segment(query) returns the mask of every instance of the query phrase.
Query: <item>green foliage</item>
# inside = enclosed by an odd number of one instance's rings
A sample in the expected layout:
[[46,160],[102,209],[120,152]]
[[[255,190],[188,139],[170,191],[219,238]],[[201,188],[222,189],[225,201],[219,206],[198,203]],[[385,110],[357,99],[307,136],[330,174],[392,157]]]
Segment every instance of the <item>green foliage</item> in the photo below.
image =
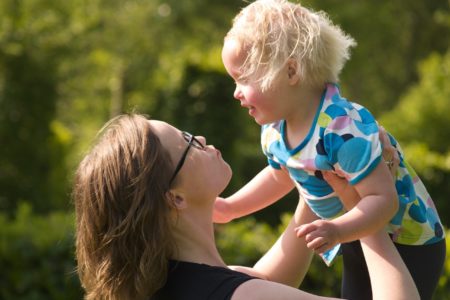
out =
[[450,93],[450,85],[448,84],[450,76],[450,50],[445,55],[434,53],[420,64],[419,71],[419,81],[417,85],[411,87],[394,110],[384,115],[381,122],[401,143],[407,157],[424,181],[437,207],[443,222],[447,227],[450,222],[449,216],[450,206],[447,200],[450,190],[448,183],[450,179],[450,116],[448,112]]
[[[29,300],[52,299],[82,299],[83,292],[75,272],[73,237],[73,214],[55,212],[45,216],[37,216],[32,213],[30,204],[23,204],[19,206],[14,220],[7,218],[4,214],[0,214],[0,265],[3,271],[0,275],[0,298],[7,300],[25,299]],[[218,247],[225,260],[228,264],[252,266],[274,242],[288,224],[292,214],[283,214],[281,226],[275,227],[256,221],[251,217],[236,221],[226,225],[218,225],[216,229]],[[315,256],[301,289],[314,293],[331,296],[339,296],[342,262],[338,260],[331,268],[326,267],[319,257]],[[450,264],[447,259],[435,298],[446,300],[450,292]],[[450,231],[447,231],[447,256],[450,256]]]
[[[234,171],[232,183],[225,194],[233,193],[266,165],[259,143],[259,128],[232,98],[233,82],[225,73],[220,58],[221,45],[232,18],[245,3],[240,0],[193,0],[187,1],[163,0],[74,0],[60,1],[38,0],[1,0],[0,5],[0,219],[1,242],[0,268],[9,272],[0,272],[1,299],[81,299],[80,290],[73,280],[64,276],[73,266],[72,229],[67,227],[71,219],[53,211],[69,208],[68,193],[73,170],[95,133],[108,118],[125,111],[135,110],[172,123],[185,130],[203,135],[221,150]],[[444,37],[450,35],[450,20],[448,1],[388,1],[364,0],[342,3],[332,0],[304,0],[304,4],[329,13],[330,18],[356,39],[358,44],[341,77],[341,84],[347,97],[361,102],[377,114],[394,109],[381,122],[399,138],[410,160],[424,180],[437,205],[444,223],[449,225],[450,205],[446,198],[449,193],[450,143],[448,108],[449,90],[448,79],[449,66],[448,41]],[[255,218],[235,227],[218,227],[219,235],[218,241],[229,263],[252,264],[281,231],[272,228],[280,223],[280,214],[294,209],[298,196],[295,192],[267,210],[255,214]],[[315,258],[303,287],[319,294],[337,295],[339,280],[339,263],[329,269]],[[35,212],[46,217],[34,216],[26,206],[20,206],[15,220],[10,219],[21,201],[30,202]],[[415,66],[427,57],[419,70]]]
[[244,265],[248,266],[254,264],[268,248],[272,244],[276,241],[279,233],[266,224],[256,222],[254,218],[250,217],[239,221],[224,225],[216,225],[216,243],[221,254],[227,264],[240,265]]
[[390,1],[364,0],[346,2],[344,6],[340,1],[328,0],[308,0],[300,2],[307,6],[311,6],[318,10],[323,10],[329,14],[331,19],[355,39],[358,44],[353,50],[351,58],[344,68],[341,77],[342,87],[346,97],[364,105],[377,115],[383,112],[388,111],[396,105],[397,101],[408,87],[417,80],[416,64],[429,55],[430,51],[444,53],[448,48],[448,36],[450,36],[450,18],[448,1]]
[[4,214],[0,214],[0,264],[2,272],[0,272],[0,298],[6,300],[25,299],[29,300],[50,299],[82,299],[82,292],[78,278],[75,272],[73,225],[73,214],[54,212],[46,216],[37,216],[33,214],[29,204],[22,203],[18,208],[14,219],[10,220]]
[[419,65],[419,80],[418,84],[411,87],[400,100],[396,108],[384,116],[383,123],[389,126],[402,141],[408,141],[427,145],[431,150],[443,154],[450,149],[449,145],[445,142],[450,136],[450,116],[448,112],[450,93],[450,87],[449,83],[450,75],[450,50],[443,55],[437,53],[433,53]]
[[[20,200],[30,201],[38,212],[46,212],[64,204],[67,182],[64,160],[68,150],[50,126],[56,117],[56,103],[58,99],[57,86],[57,67],[59,59],[65,53],[64,46],[67,40],[60,36],[60,28],[64,28],[65,19],[58,7],[44,1],[5,1],[1,2],[0,17],[2,24],[0,28],[0,139],[2,144],[0,148],[0,209],[12,212]],[[44,11],[42,7],[49,9]]]
[[448,230],[446,236],[446,246],[447,252],[446,256],[447,258],[445,262],[443,273],[443,274],[440,279],[439,283],[438,288],[435,294],[435,299],[449,300],[450,298],[450,259],[448,259],[450,256],[450,230]]

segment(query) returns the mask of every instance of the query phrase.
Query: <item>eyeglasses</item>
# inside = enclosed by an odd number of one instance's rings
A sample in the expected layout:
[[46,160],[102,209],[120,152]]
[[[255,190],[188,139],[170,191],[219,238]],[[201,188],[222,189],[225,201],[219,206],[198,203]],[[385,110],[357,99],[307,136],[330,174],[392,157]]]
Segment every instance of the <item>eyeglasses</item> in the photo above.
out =
[[186,142],[188,142],[188,145],[183,154],[175,169],[174,173],[169,182],[169,186],[170,186],[182,167],[184,163],[187,156],[188,152],[191,147],[194,147],[201,150],[205,150],[205,146],[198,140],[195,137],[195,136],[187,132],[182,132],[182,135]]

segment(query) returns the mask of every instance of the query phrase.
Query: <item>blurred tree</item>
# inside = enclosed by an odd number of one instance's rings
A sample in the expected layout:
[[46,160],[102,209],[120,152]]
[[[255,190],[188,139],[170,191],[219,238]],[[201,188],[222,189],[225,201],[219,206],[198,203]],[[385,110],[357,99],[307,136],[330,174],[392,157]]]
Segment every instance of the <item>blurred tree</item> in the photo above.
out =
[[419,82],[408,91],[401,99],[397,107],[383,117],[381,123],[400,141],[409,160],[424,181],[440,213],[442,220],[447,227],[450,225],[450,205],[447,199],[450,192],[448,184],[450,180],[450,118],[449,111],[450,87],[449,83],[450,75],[450,50],[446,54],[442,55],[436,53],[432,54],[420,64],[419,73]]
[[[240,0],[194,0],[186,1],[166,0],[72,0],[60,1],[38,0],[2,0],[0,6],[0,209],[11,213],[20,201],[30,201],[36,214],[69,206],[67,186],[75,165],[101,125],[110,117],[125,111],[135,110],[175,124],[183,129],[204,135],[219,148],[234,170],[233,183],[225,194],[235,191],[266,165],[259,143],[259,127],[232,98],[233,81],[226,76],[220,58],[222,41],[234,15],[247,3]],[[450,24],[448,1],[413,0],[387,1],[364,0],[345,3],[331,0],[304,0],[304,4],[327,12],[332,20],[355,38],[359,44],[342,74],[341,83],[346,96],[368,106],[377,116],[394,108],[382,121],[400,140],[412,163],[425,181],[447,225],[450,208],[445,198],[450,191],[446,184],[449,178],[448,100],[448,43]],[[53,248],[48,243],[45,250],[32,250],[36,255],[27,260],[33,247],[32,237],[41,238],[36,232],[27,233],[26,226],[57,235],[52,215],[35,219],[32,215],[19,213],[24,238],[2,217],[2,246],[11,245],[0,257],[2,269],[7,269],[14,281],[25,270],[39,268],[38,275],[58,272],[46,251]],[[231,228],[223,229],[226,238],[235,230],[238,236],[245,236],[245,254],[259,252],[272,236],[263,220],[272,226],[278,224],[282,211],[294,211],[298,193],[293,192],[286,199],[255,215],[257,221],[236,230]],[[322,264],[318,267],[313,266],[305,284],[317,292],[334,294],[339,277],[332,271],[326,274]],[[229,242],[227,260],[245,261],[244,255],[236,256],[236,244]],[[29,292],[33,299],[59,297],[47,292],[40,294]],[[432,54],[422,65],[419,73],[416,69],[416,63]],[[64,243],[70,258],[74,251],[65,239]],[[29,290],[41,291],[30,283]],[[252,231],[258,232],[258,237],[250,235]],[[40,278],[34,273],[27,278]],[[10,299],[20,299],[15,293]]]
[[353,50],[351,58],[343,70],[341,80],[345,96],[364,105],[377,115],[394,107],[408,86],[417,81],[418,77],[416,66],[419,61],[425,58],[433,51],[440,53],[446,53],[448,46],[448,36],[450,36],[449,7],[449,1],[405,0],[390,1],[364,0],[343,3],[332,0],[306,0],[301,2],[318,10],[324,10],[336,24],[340,25],[347,33],[354,37],[358,44]]
[[15,214],[14,220],[10,220],[4,214],[0,212],[0,264],[2,271],[0,275],[0,300],[42,300],[46,299],[63,300],[75,300],[82,299],[83,292],[81,288],[75,268],[73,234],[73,226],[74,218],[72,213],[53,212],[44,217],[33,214],[30,205],[20,204]]
[[57,85],[57,61],[65,53],[64,48],[65,39],[54,35],[59,33],[57,28],[63,26],[64,18],[57,9],[42,1],[6,1],[1,2],[0,17],[2,24],[0,31],[0,118],[0,140],[2,144],[0,148],[0,210],[13,211],[19,201],[30,201],[39,213],[63,205],[66,191],[66,171],[64,167],[64,157],[66,153],[65,136],[60,135],[64,133],[52,122],[56,119]]

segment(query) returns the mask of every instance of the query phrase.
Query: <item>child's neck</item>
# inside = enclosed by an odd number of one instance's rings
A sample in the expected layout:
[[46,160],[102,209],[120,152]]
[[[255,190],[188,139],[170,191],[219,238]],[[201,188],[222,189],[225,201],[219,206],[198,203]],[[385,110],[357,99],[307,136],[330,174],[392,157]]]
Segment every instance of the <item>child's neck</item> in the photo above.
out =
[[285,141],[288,147],[292,149],[301,143],[307,136],[310,130],[320,104],[324,88],[313,88],[299,87],[298,104],[289,116],[285,119],[286,123],[285,132],[286,132]]

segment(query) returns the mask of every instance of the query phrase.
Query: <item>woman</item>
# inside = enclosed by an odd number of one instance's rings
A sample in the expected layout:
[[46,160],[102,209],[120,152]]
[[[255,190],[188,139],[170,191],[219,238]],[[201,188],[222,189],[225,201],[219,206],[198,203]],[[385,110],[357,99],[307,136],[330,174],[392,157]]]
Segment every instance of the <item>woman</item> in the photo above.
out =
[[[300,224],[311,222],[316,218],[310,211],[301,209],[302,201],[285,231],[274,245],[253,268],[237,267],[232,270],[227,267],[215,245],[212,217],[214,201],[227,185],[231,177],[231,169],[221,156],[219,151],[207,143],[203,137],[193,136],[161,121],[149,120],[139,115],[123,115],[112,120],[103,128],[95,145],[81,162],[77,170],[74,187],[74,198],[76,210],[76,250],[79,274],[87,299],[254,299],[325,299],[296,289],[307,271],[312,256],[303,239],[297,238],[294,229]],[[418,299],[416,288],[407,270],[386,234],[380,233],[361,239],[371,278],[374,299]]]

